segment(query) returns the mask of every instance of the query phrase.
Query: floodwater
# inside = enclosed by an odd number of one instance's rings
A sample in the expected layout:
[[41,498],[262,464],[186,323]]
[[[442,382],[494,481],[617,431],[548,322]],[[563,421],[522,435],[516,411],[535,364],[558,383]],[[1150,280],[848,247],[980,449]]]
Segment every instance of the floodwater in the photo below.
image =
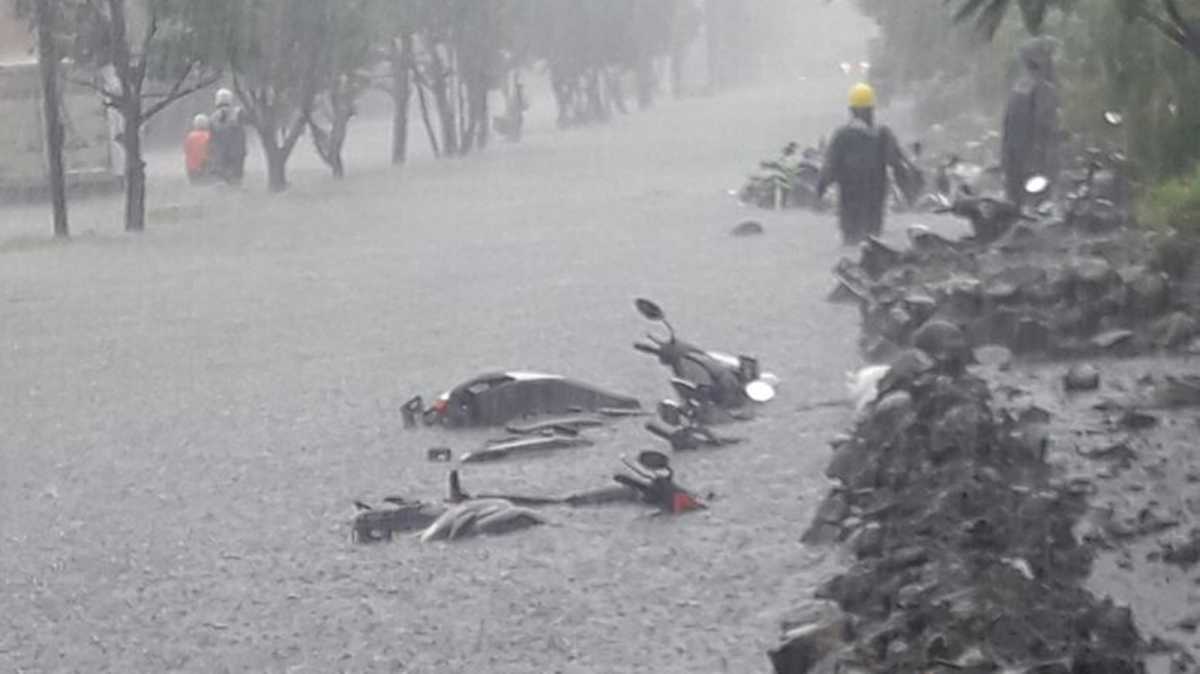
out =
[[[497,142],[481,155],[441,162],[419,157],[402,170],[385,168],[386,122],[364,118],[352,131],[350,178],[338,184],[301,156],[288,194],[266,196],[257,172],[244,190],[187,187],[174,173],[175,155],[153,156],[150,229],[141,237],[121,234],[117,199],[92,200],[75,206],[76,239],[68,245],[45,243],[46,213],[34,208],[0,212],[0,671],[163,672],[766,672],[781,613],[803,600],[834,562],[798,542],[824,487],[827,439],[848,422],[848,409],[810,406],[843,395],[843,373],[856,365],[857,312],[823,302],[839,247],[831,216],[750,211],[727,193],[788,140],[813,141],[841,119],[844,81],[812,78],[785,86],[670,102],[599,127],[557,132],[544,118],[520,144]],[[554,525],[502,537],[426,546],[409,537],[385,545],[357,546],[348,541],[353,499],[444,497],[447,466],[425,461],[426,448],[448,444],[457,455],[477,447],[488,434],[402,429],[399,405],[413,394],[432,395],[483,370],[517,368],[558,372],[637,395],[649,406],[669,393],[666,371],[630,346],[647,327],[631,303],[639,295],[660,301],[683,336],[706,346],[756,355],[783,380],[780,395],[755,422],[729,428],[744,445],[675,457],[679,481],[714,498],[707,512],[666,520],[632,507],[546,512]],[[596,447],[465,469],[466,489],[559,493],[606,484],[623,455],[662,445],[633,419],[593,433]],[[766,236],[734,239],[728,231],[746,217],[762,221]]]

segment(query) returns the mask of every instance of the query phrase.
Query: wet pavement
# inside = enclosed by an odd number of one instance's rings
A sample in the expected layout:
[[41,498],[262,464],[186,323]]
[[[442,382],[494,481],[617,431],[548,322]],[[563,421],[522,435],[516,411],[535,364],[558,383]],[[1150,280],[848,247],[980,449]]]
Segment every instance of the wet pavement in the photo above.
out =
[[[0,213],[0,605],[0,671],[727,672],[765,671],[781,614],[806,595],[833,563],[798,541],[825,487],[826,440],[849,421],[849,409],[811,405],[843,395],[844,371],[856,366],[857,312],[823,302],[839,246],[831,216],[746,210],[726,193],[787,140],[812,141],[841,118],[842,83],[811,80],[801,85],[680,101],[600,127],[561,132],[534,127],[521,145],[499,144],[480,156],[442,162],[418,159],[401,172],[364,162],[341,185],[301,162],[288,194],[187,187],[171,177],[153,185],[150,230],[138,238],[120,234],[116,199],[76,206],[77,237],[67,246],[39,242],[42,213],[23,208]],[[448,444],[457,455],[475,448],[488,434],[402,429],[400,406],[413,393],[429,396],[480,371],[504,367],[555,371],[639,396],[647,406],[669,393],[663,369],[630,347],[646,327],[631,302],[643,294],[662,303],[682,336],[710,347],[753,354],[784,380],[779,397],[758,420],[731,430],[748,443],[676,458],[679,481],[715,498],[707,512],[665,521],[632,507],[546,512],[554,525],[505,537],[421,546],[413,539],[362,548],[349,542],[352,501],[390,495],[434,499],[444,496],[446,466],[425,461],[426,448]],[[621,454],[662,447],[633,420],[594,432],[596,447],[465,469],[467,489],[560,493],[607,483]],[[383,152],[385,122],[366,120],[353,130],[351,152]],[[729,231],[748,216],[763,222],[766,236],[735,239]]]

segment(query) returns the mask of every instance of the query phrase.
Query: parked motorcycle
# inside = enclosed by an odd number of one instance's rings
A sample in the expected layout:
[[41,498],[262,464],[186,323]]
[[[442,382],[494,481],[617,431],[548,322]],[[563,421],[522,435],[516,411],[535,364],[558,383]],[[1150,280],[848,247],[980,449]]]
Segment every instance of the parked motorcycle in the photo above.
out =
[[748,415],[755,405],[765,403],[774,398],[778,378],[769,373],[761,372],[757,359],[747,356],[736,357],[719,352],[706,350],[677,338],[661,307],[647,299],[636,299],[635,306],[645,319],[660,323],[668,330],[668,336],[664,339],[647,332],[647,341],[635,343],[633,348],[657,357],[660,363],[669,368],[673,376],[671,383],[681,399],[677,402],[687,416],[701,424],[719,423]]
[[762,172],[752,176],[738,194],[739,199],[744,203],[767,209],[812,208],[818,205],[817,192],[821,169],[821,149],[809,147],[801,151],[797,143],[791,142],[782,149],[778,159],[764,161],[759,164]]

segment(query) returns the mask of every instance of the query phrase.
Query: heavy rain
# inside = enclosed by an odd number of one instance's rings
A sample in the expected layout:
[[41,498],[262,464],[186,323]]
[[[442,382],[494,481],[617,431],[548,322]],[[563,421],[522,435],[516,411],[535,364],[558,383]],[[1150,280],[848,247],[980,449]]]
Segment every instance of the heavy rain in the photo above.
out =
[[1191,435],[1200,419],[1200,181],[1200,11],[1180,0],[338,0],[0,0],[0,331],[0,672],[775,672],[1200,672],[1200,465]]

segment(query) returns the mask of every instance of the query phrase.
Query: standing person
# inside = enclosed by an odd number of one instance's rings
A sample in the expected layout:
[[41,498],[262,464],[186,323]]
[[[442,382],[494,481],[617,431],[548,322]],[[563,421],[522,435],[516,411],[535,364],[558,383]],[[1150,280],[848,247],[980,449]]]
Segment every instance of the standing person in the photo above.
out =
[[185,137],[184,143],[185,167],[190,181],[194,184],[204,181],[210,174],[210,154],[211,142],[210,121],[207,115],[199,114],[193,118],[192,128]]
[[871,236],[882,234],[886,198],[888,193],[888,167],[902,185],[909,186],[918,174],[915,168],[904,155],[894,134],[888,127],[875,125],[876,96],[873,89],[864,82],[852,87],[850,94],[850,122],[837,130],[829,146],[818,186],[818,199],[822,198],[830,185],[836,183],[839,188],[839,221],[844,245],[853,245]]
[[1009,200],[1020,206],[1025,196],[1024,186],[1029,177],[1036,175],[1046,176],[1053,184],[1057,176],[1059,94],[1053,67],[1055,44],[1051,38],[1040,37],[1029,41],[1019,50],[1019,59],[1024,71],[1013,87],[1006,108],[1003,127],[1002,154],[1006,193]]
[[216,173],[229,184],[241,184],[244,174],[244,167],[247,150],[247,143],[242,109],[235,105],[234,93],[228,89],[221,89],[216,92],[215,109],[211,116],[212,142]]

